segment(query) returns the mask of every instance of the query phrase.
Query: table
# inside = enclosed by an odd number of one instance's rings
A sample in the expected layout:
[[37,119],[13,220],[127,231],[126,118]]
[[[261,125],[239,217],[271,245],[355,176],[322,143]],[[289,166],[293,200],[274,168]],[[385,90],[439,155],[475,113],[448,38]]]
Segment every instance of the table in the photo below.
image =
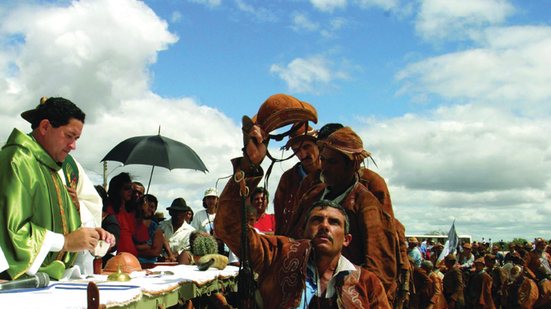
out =
[[[111,308],[137,308],[141,309],[169,307],[189,299],[227,289],[236,289],[237,281],[238,267],[228,265],[223,271],[211,268],[205,271],[199,271],[196,266],[186,265],[178,265],[176,266],[161,266],[151,269],[151,271],[166,273],[161,275],[146,275],[145,271],[131,273],[132,280],[125,282],[114,282],[106,281],[106,275],[97,275],[92,278],[80,280],[71,280],[59,282],[51,282],[49,287],[22,292],[0,294],[0,308],[4,305],[13,305],[18,308],[88,308],[88,295],[87,290],[89,282],[94,282],[99,291],[99,301],[100,307]],[[172,274],[166,274],[169,270]]]

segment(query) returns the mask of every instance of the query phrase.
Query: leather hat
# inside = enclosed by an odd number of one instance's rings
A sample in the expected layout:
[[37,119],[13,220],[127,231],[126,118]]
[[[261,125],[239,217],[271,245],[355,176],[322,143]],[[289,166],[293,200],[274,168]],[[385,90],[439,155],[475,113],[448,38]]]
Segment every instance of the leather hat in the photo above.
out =
[[277,129],[287,125],[301,122],[310,121],[317,124],[317,111],[311,104],[301,101],[294,97],[286,94],[276,94],[269,97],[260,107],[257,113],[252,119],[253,123],[258,125],[268,134]]
[[290,135],[285,147],[287,150],[294,144],[305,141],[311,141],[315,143],[317,139],[317,131],[310,127],[307,123],[301,122],[302,123],[297,123],[292,126]]
[[120,265],[121,272],[129,274],[135,271],[141,271],[142,269],[141,265],[137,257],[130,253],[126,252],[119,252],[117,255],[108,260],[102,272],[106,274],[113,273],[117,272]]

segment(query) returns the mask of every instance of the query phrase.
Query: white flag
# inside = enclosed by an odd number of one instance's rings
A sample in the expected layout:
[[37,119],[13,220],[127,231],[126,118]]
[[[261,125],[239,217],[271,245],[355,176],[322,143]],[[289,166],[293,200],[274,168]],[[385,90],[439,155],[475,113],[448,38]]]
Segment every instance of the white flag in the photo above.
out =
[[458,243],[459,240],[455,229],[455,220],[454,220],[450,229],[448,233],[448,238],[445,243],[442,251],[437,260],[437,264],[444,259],[447,255],[451,253],[455,253]]
[[456,250],[458,245],[459,239],[455,229],[455,220],[454,220],[450,229],[448,233],[448,238],[449,244],[448,242],[449,253],[455,253]]

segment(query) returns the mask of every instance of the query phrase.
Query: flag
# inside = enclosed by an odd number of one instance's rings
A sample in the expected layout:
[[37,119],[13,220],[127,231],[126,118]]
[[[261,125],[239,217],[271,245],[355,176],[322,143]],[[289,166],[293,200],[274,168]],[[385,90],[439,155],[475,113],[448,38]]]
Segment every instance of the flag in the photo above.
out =
[[458,243],[459,239],[455,229],[455,220],[454,220],[450,229],[448,233],[448,238],[445,243],[442,251],[440,255],[437,260],[437,264],[444,259],[447,255],[451,253],[455,253]]
[[458,245],[459,239],[455,229],[455,220],[454,220],[450,229],[448,233],[448,237],[449,245],[448,243],[449,253],[455,253],[456,249]]

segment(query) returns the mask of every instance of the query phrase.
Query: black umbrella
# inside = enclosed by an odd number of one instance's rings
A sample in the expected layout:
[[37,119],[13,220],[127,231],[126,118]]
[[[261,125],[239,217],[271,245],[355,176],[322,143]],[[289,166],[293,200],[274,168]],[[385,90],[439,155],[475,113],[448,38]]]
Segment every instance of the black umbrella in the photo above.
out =
[[110,151],[101,161],[117,161],[126,165],[133,164],[152,165],[151,173],[147,189],[148,191],[155,166],[159,166],[164,167],[170,170],[177,168],[193,169],[199,171],[208,172],[208,170],[203,162],[193,149],[186,145],[178,141],[159,135],[141,136],[131,137],[121,142]]

